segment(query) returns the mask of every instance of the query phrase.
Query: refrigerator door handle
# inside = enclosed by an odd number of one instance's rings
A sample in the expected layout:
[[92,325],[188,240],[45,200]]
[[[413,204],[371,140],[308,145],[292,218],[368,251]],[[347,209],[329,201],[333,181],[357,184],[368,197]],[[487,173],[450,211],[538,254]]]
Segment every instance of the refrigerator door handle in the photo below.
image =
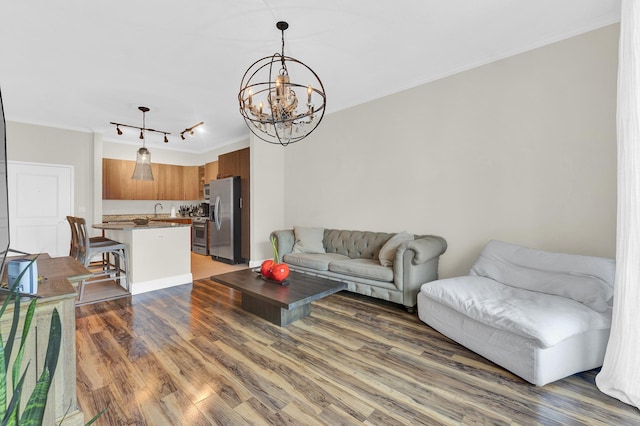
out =
[[214,209],[214,217],[217,230],[220,231],[221,227],[220,214],[220,201],[221,201],[219,196],[216,196],[215,204]]

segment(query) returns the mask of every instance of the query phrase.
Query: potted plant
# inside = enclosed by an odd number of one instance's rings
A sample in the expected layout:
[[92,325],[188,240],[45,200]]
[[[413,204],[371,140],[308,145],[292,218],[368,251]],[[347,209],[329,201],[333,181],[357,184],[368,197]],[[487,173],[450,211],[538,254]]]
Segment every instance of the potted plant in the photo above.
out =
[[[27,360],[26,367],[21,375],[25,346],[36,307],[37,298],[32,295],[18,293],[18,286],[23,275],[27,271],[28,267],[19,274],[12,287],[3,291],[6,296],[0,308],[0,318],[4,315],[7,307],[13,300],[14,306],[10,331],[5,341],[0,330],[0,417],[2,425],[41,425],[47,401],[47,397],[56,368],[60,351],[62,334],[60,317],[56,308],[53,309],[46,352],[43,369],[29,398],[23,411],[20,406],[25,377],[29,369],[31,360]],[[17,354],[12,363],[10,361],[19,327],[22,297],[31,297],[22,326],[20,343]],[[93,423],[103,412],[99,412],[87,425]],[[11,399],[6,401],[10,390],[12,394]],[[37,259],[33,258],[29,266]],[[11,378],[9,384],[9,373]]]

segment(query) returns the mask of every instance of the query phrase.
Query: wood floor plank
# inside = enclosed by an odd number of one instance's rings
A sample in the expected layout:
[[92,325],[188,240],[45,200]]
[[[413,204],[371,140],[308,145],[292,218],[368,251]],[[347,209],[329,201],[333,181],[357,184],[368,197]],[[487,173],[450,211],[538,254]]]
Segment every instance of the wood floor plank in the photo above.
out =
[[98,420],[97,425],[298,425],[302,424],[335,425],[454,425],[610,424],[623,425],[640,424],[639,411],[601,393],[594,384],[595,371],[581,373],[542,387],[535,387],[438,333],[398,305],[342,292],[313,303],[311,315],[286,327],[278,327],[242,310],[240,293],[205,279],[187,285],[76,308],[76,327],[78,400],[87,420],[107,405],[109,410]]

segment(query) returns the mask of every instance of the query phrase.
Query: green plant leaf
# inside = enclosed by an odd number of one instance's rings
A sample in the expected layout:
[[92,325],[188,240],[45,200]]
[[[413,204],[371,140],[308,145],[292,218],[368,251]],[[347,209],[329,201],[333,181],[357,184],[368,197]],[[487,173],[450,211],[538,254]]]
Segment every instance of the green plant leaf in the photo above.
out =
[[88,426],[92,424],[106,411],[108,407],[105,407],[88,422],[84,425],[87,426]]
[[32,299],[29,305],[23,326],[22,336],[18,353],[14,361],[12,369],[12,383],[15,383],[18,378],[20,371],[24,354],[24,349],[27,339],[35,311],[36,303],[36,299]]
[[19,323],[20,305],[21,305],[20,299],[17,294],[14,293],[12,297],[13,297],[15,302],[14,305],[13,318],[10,330],[5,347],[5,368],[8,372],[9,368],[9,362],[13,348],[13,345],[15,341],[15,337],[17,332],[17,328]]
[[37,426],[42,425],[42,421],[47,400],[47,396],[51,381],[52,375],[45,366],[40,376],[25,408],[25,410],[19,421],[20,426]]
[[274,260],[275,264],[279,264],[280,263],[279,256],[277,248],[276,240],[275,236],[272,236],[271,239],[271,243],[273,248],[274,256]]
[[47,400],[47,396],[57,365],[60,350],[62,333],[60,318],[57,308],[54,308],[51,317],[51,322],[48,342],[44,366],[42,373],[36,384],[36,386],[28,401],[21,419],[20,420],[20,425],[41,425]]
[[4,350],[4,346],[0,344],[0,419],[5,417],[6,409],[7,387],[7,372],[4,366],[4,361],[5,355]]
[[13,424],[19,423],[19,419],[17,411],[22,392],[23,384],[28,370],[29,364],[27,364],[27,367],[24,372],[20,379],[16,385],[10,402],[2,421],[2,425]]

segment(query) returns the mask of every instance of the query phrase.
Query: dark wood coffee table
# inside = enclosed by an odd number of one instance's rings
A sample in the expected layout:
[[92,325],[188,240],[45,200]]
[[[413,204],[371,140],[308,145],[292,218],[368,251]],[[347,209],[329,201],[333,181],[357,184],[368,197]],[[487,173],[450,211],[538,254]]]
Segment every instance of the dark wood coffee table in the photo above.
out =
[[347,288],[344,283],[293,271],[292,270],[288,278],[289,285],[283,285],[262,279],[260,274],[250,268],[209,277],[214,281],[242,292],[242,308],[247,311],[280,326],[285,326],[297,320],[308,316],[311,311],[311,302],[315,301]]

